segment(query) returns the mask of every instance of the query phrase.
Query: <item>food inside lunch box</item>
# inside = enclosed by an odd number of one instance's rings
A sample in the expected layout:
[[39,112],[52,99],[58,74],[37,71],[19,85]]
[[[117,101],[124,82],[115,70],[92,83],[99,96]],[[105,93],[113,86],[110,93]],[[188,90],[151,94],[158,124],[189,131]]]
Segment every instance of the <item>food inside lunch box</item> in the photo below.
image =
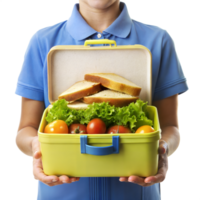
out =
[[61,94],[59,96],[57,101],[53,103],[52,107],[49,111],[46,120],[48,123],[44,131],[46,133],[86,134],[119,133],[144,133],[155,132],[152,127],[153,123],[148,117],[148,113],[146,111],[147,102],[144,102],[138,97],[142,88],[122,77],[112,73],[93,73],[85,75],[85,80],[76,83]]
[[127,106],[129,103],[134,102],[137,100],[141,90],[141,87],[140,87],[128,80],[118,75],[111,73],[93,73],[91,74],[86,74],[84,78],[85,80],[77,82],[61,94],[59,95],[58,99],[64,99],[70,103],[80,99],[85,103],[87,104],[96,103],[109,102],[110,105],[120,106]]

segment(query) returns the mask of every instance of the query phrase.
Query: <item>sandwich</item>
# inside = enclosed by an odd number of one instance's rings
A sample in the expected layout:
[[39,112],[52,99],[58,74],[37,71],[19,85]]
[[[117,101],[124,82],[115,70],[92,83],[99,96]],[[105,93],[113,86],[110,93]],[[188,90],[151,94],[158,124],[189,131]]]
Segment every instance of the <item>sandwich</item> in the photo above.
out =
[[[137,100],[141,90],[141,87],[138,86],[132,82],[126,79],[125,78],[113,73],[92,73],[90,74],[85,74],[84,78],[85,80],[76,83],[69,88],[61,94],[59,95],[58,99],[64,99],[69,102],[69,106],[73,105],[75,103],[77,108],[78,108],[79,103],[82,108],[84,103],[86,108],[88,104],[97,103],[107,102],[111,105],[113,105],[119,107],[126,106],[132,102],[134,102]],[[83,101],[82,105],[80,101]],[[77,100],[80,102],[76,102]]]

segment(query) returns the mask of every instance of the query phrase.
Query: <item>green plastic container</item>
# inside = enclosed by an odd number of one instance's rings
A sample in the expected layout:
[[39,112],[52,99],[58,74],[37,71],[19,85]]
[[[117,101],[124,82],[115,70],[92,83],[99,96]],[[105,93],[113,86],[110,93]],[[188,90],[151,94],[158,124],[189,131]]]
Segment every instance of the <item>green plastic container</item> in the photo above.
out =
[[[67,175],[71,177],[115,177],[135,175],[143,177],[151,176],[156,174],[158,169],[158,153],[160,134],[160,129],[157,111],[156,107],[151,106],[147,106],[147,109],[150,119],[153,120],[155,132],[143,134],[91,134],[93,135],[85,134],[44,134],[43,131],[46,124],[45,118],[48,111],[46,108],[43,115],[38,134],[41,145],[42,161],[45,175]],[[88,153],[101,154],[109,154],[107,155],[92,155]]]

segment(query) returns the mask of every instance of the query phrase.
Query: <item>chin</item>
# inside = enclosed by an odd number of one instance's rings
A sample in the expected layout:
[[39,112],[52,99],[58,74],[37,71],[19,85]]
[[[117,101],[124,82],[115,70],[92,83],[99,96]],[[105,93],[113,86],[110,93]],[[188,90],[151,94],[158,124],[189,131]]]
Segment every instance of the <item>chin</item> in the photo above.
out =
[[117,2],[119,2],[119,0],[83,0],[91,7],[97,9],[105,9],[109,7],[113,4]]

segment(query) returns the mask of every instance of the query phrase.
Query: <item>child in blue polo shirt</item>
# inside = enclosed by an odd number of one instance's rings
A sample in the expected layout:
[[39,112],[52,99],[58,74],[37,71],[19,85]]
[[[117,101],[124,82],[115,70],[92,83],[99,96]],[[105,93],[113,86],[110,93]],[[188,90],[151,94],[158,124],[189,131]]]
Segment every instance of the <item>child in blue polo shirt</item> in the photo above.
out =
[[[16,94],[22,96],[22,108],[21,119],[16,140],[17,144],[21,151],[28,155],[33,156],[33,169],[34,177],[39,181],[38,200],[134,200],[142,199],[147,200],[156,200],[160,199],[160,187],[159,183],[165,179],[168,167],[168,158],[177,148],[179,144],[179,135],[177,113],[177,107],[178,95],[184,92],[188,89],[184,75],[177,57],[173,41],[167,32],[157,27],[144,24],[130,19],[126,5],[118,0],[103,0],[99,1],[93,0],[81,0],[74,7],[72,14],[69,20],[57,24],[53,26],[42,29],[33,35],[26,52],[24,61],[17,85]],[[52,47],[58,45],[83,45],[86,39],[108,39],[115,40],[118,45],[129,45],[140,44],[145,46],[152,52],[152,84],[153,104],[158,108],[160,123],[162,131],[162,137],[160,141],[159,152],[159,165],[158,174],[154,176],[144,178],[135,176],[114,178],[70,178],[64,175],[59,177],[55,176],[46,176],[43,172],[41,158],[40,146],[38,140],[37,131],[43,111],[49,104],[48,96],[47,73],[47,54]]]

